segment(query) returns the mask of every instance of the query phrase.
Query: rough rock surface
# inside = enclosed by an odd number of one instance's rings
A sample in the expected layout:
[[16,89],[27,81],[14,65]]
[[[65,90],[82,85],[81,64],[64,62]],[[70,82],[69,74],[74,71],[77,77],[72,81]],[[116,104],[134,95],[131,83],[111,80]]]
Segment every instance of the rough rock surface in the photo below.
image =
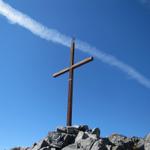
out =
[[127,137],[123,135],[117,134],[112,134],[111,136],[104,138],[100,136],[100,129],[98,128],[91,129],[86,125],[82,125],[78,126],[70,126],[57,128],[56,131],[50,132],[48,134],[45,138],[36,143],[35,143],[30,147],[25,148],[19,147],[12,148],[11,150],[150,150],[150,134],[148,134],[145,138],[133,137]]

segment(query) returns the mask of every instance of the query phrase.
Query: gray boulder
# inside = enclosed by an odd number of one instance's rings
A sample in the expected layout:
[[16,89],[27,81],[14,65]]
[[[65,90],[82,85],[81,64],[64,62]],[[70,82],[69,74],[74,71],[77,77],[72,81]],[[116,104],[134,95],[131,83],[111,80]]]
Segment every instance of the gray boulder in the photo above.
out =
[[62,150],[83,150],[77,145],[79,144],[75,143],[70,145],[69,145],[63,148]]
[[144,146],[145,150],[150,150],[150,133],[146,136]]
[[64,138],[66,134],[57,132],[49,132],[48,137],[49,142],[51,147],[58,148],[62,148],[64,143]]
[[72,126],[67,126],[67,133],[69,134],[73,134],[77,135],[79,131],[79,128]]
[[144,150],[144,139],[143,138],[135,137],[135,136],[131,138],[131,139],[134,144],[133,149],[140,150]]
[[77,136],[75,140],[75,143],[83,139],[85,139],[89,137],[88,134],[82,131],[80,131]]
[[112,134],[112,135],[108,137],[109,141],[113,144],[118,146],[123,144],[127,137],[119,134]]
[[93,144],[93,145],[91,149],[92,150],[107,150],[107,148],[103,140],[101,139],[97,141]]
[[32,147],[32,150],[41,150],[43,148],[48,148],[46,147],[50,146],[48,142],[46,141],[44,140],[46,139],[42,140],[36,144],[36,145]]
[[96,128],[92,129],[92,130],[91,134],[95,134],[98,139],[100,136],[100,129],[99,128]]
[[77,135],[79,131],[81,126],[68,126],[66,127],[59,127],[57,128],[57,132],[70,134],[74,134]]
[[79,127],[79,131],[88,132],[90,130],[88,126],[89,125],[80,125]]
[[48,139],[51,147],[56,148],[62,148],[66,146],[67,145],[74,143],[75,139],[75,135],[74,134],[70,134],[57,132],[50,132],[48,135]]
[[51,150],[50,146],[46,146],[48,147],[44,147],[39,150]]
[[90,150],[92,147],[96,140],[92,138],[88,137],[89,138],[79,140],[77,143],[78,147],[81,149],[86,150]]
[[134,145],[134,143],[131,138],[126,138],[128,137],[118,134],[113,134],[108,138],[111,143],[114,144],[114,148],[112,149],[117,150],[121,150],[119,149],[125,150],[132,149],[132,148]]

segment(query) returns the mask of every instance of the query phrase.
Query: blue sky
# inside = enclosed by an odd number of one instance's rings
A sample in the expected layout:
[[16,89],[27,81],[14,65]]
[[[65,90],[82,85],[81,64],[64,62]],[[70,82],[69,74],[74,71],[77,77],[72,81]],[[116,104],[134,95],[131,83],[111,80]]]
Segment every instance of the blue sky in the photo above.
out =
[[[62,45],[45,40],[33,34],[29,31],[7,20],[4,16],[0,15],[0,66],[1,70],[0,79],[0,134],[0,149],[8,148],[19,145],[24,146],[29,146],[36,141],[47,135],[48,131],[53,130],[58,126],[65,126],[66,122],[67,95],[68,85],[67,79],[68,75],[67,73],[56,79],[52,78],[52,74],[68,66],[70,53],[69,48]],[[70,36],[74,36],[94,46],[99,50],[105,53],[113,56],[132,67],[142,74],[145,78],[150,79],[150,72],[149,68],[150,62],[149,55],[150,57],[150,6],[148,1],[132,0],[121,0],[94,0],[81,0],[65,0],[61,2],[58,0],[37,0],[4,0],[11,6],[41,23],[49,28],[56,29],[61,33]],[[150,89],[140,84],[125,73],[114,67],[100,61],[96,57],[94,61],[80,68],[75,70],[73,114],[73,124],[87,124],[91,127],[99,127],[101,130],[101,135],[106,136],[116,132],[129,136],[144,136],[150,132],[149,126],[150,122],[149,115],[150,111],[149,107],[150,103]],[[90,54],[76,50],[75,59],[78,61],[90,56]]]

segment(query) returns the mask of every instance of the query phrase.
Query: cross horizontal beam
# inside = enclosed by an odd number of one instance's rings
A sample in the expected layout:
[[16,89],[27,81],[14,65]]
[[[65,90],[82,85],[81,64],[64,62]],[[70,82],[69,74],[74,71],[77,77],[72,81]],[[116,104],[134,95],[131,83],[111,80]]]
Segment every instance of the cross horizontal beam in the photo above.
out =
[[93,57],[88,57],[90,58],[87,58],[75,64],[70,67],[64,69],[54,74],[53,73],[53,77],[58,77],[58,76],[67,72],[71,69],[74,69],[87,63],[93,60]]

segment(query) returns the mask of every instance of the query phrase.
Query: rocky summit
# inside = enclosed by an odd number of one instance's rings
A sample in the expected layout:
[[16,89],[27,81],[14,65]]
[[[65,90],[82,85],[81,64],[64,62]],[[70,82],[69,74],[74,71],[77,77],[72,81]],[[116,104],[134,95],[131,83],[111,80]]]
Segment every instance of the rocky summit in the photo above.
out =
[[86,125],[81,125],[79,126],[74,126],[60,127],[56,129],[56,131],[51,132],[50,131],[46,137],[38,142],[34,143],[31,147],[21,148],[23,147],[17,147],[10,149],[13,150],[150,150],[150,134],[149,134],[144,138],[134,137],[136,136],[131,137],[127,137],[123,135],[117,134],[112,134],[111,136],[107,137],[101,137],[100,134],[100,129],[98,128],[91,129]]

